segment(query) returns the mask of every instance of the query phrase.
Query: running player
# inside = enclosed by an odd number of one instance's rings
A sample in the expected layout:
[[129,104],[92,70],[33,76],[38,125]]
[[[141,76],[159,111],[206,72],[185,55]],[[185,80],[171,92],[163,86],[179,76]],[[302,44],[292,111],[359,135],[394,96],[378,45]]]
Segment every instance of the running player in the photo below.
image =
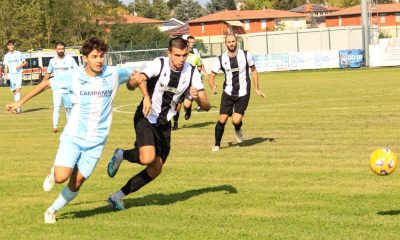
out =
[[[65,71],[72,69],[78,69],[78,66],[75,60],[70,56],[65,54],[65,44],[62,42],[58,42],[55,44],[57,56],[51,59],[48,67],[47,72],[43,80],[47,81],[52,73],[55,78],[59,74]],[[60,113],[61,108],[61,104],[64,103],[64,107],[66,112],[66,117],[68,121],[70,114],[72,106],[70,99],[70,94],[64,89],[58,88],[52,88],[53,92],[53,124],[52,133],[58,133],[58,124]]]
[[241,129],[242,125],[242,119],[246,110],[250,97],[250,85],[251,87],[249,69],[250,69],[253,80],[256,93],[263,98],[266,97],[259,87],[258,74],[253,59],[249,52],[237,48],[237,36],[230,34],[225,37],[225,44],[228,51],[219,56],[212,69],[209,80],[210,87],[215,94],[216,92],[215,76],[221,69],[225,75],[225,80],[223,86],[223,91],[221,99],[220,112],[219,118],[215,128],[215,144],[212,151],[220,151],[221,141],[228,118],[230,115],[232,118],[232,122],[235,128],[237,141],[242,143],[243,139],[243,134]]
[[170,39],[168,51],[168,57],[156,58],[149,67],[142,72],[140,76],[145,82],[140,85],[142,92],[145,93],[142,103],[138,107],[134,117],[134,124],[136,136],[135,148],[130,150],[116,149],[109,163],[107,170],[110,177],[114,177],[118,170],[123,159],[146,166],[146,168],[136,175],[131,178],[120,190],[111,195],[108,200],[111,207],[115,210],[124,210],[123,197],[138,190],[156,178],[160,173],[170,152],[171,130],[171,119],[176,113],[176,106],[180,101],[181,97],[186,93],[188,89],[193,99],[198,99],[201,106],[206,110],[210,110],[210,105],[201,80],[201,75],[195,68],[185,61],[188,54],[188,49],[187,42],[181,38]]
[[[7,47],[9,51],[5,55],[3,61],[4,66],[5,64],[4,74],[5,72],[5,80],[9,80],[10,84],[10,88],[13,93],[15,102],[20,100],[21,93],[20,92],[22,84],[22,71],[23,67],[28,64],[23,55],[20,51],[15,50],[15,41],[10,39],[7,43]],[[21,107],[15,110],[17,114],[21,113]]]
[[13,112],[24,103],[41,92],[53,85],[59,84],[59,87],[71,91],[72,95],[71,100],[73,104],[71,115],[60,138],[60,143],[54,164],[49,175],[45,179],[43,185],[44,191],[50,191],[53,187],[55,183],[63,183],[69,179],[69,183],[64,188],[58,197],[54,202],[45,212],[44,217],[45,223],[50,224],[56,223],[56,213],[77,196],[82,185],[89,177],[92,173],[101,155],[109,133],[112,117],[112,102],[120,84],[127,82],[127,87],[134,88],[141,83],[136,81],[141,79],[131,77],[132,72],[128,69],[124,68],[104,66],[104,58],[108,47],[103,41],[96,38],[91,38],[84,43],[82,47],[83,59],[87,67],[77,70],[70,70],[57,76],[49,81],[43,81],[32,89],[27,95],[23,97],[20,101],[7,105],[7,109]]

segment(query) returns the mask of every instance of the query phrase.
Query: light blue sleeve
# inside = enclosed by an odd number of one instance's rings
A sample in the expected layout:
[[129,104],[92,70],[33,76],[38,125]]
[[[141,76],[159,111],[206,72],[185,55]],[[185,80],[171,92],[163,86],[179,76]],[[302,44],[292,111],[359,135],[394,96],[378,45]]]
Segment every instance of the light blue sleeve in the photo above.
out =
[[20,51],[20,59],[21,63],[26,60],[25,59],[24,53],[23,55]]
[[49,62],[48,68],[47,71],[49,74],[53,73],[54,68],[53,67],[53,63],[52,58]]
[[8,65],[8,55],[5,55],[3,61],[3,65],[5,65],[3,66]]
[[77,70],[79,67],[74,58],[72,57],[71,56],[72,68],[73,69]]
[[50,79],[50,85],[53,90],[58,89],[64,89],[68,91],[71,91],[72,87],[72,81],[74,73],[76,73],[76,71],[70,70],[68,71],[62,72],[56,76]]
[[120,67],[116,67],[116,69],[118,76],[118,80],[120,85],[128,81],[129,80],[131,75],[133,71],[131,69],[127,68]]

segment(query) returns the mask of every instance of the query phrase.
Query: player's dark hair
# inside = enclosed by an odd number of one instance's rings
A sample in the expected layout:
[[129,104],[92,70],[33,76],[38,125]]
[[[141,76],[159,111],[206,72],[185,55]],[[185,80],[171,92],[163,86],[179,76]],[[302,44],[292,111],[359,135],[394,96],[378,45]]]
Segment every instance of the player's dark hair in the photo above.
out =
[[7,45],[11,44],[15,45],[15,41],[11,39],[7,41]]
[[177,48],[181,50],[183,50],[187,48],[188,48],[187,40],[186,42],[183,38],[179,37],[175,37],[177,38],[173,38],[169,41],[169,45],[168,49],[171,53],[172,52],[172,48]]
[[232,33],[228,34],[225,36],[225,43],[226,41],[226,40],[229,36],[233,36],[237,42],[237,36],[234,34],[230,34]]
[[55,46],[56,47],[60,45],[64,47],[65,47],[65,46],[64,42],[60,41],[56,43]]
[[95,50],[103,52],[107,52],[108,48],[108,45],[102,40],[95,37],[94,37],[85,41],[82,47],[82,54],[87,57],[93,50]]
[[189,41],[191,39],[196,39],[194,37],[190,35],[190,36],[187,37],[187,41]]

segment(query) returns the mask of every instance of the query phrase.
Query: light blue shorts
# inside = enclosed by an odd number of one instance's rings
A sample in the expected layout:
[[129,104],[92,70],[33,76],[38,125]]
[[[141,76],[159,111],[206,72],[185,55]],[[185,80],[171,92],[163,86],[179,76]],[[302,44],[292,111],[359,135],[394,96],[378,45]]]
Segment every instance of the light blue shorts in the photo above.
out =
[[61,106],[61,104],[64,103],[64,108],[72,108],[72,103],[70,99],[71,95],[71,94],[62,89],[55,89],[57,90],[53,90],[53,102],[54,108],[62,107]]
[[88,179],[94,170],[101,156],[104,147],[104,143],[99,144],[89,147],[82,147],[73,142],[71,138],[65,137],[60,137],[60,143],[59,148],[57,153],[55,161],[54,166],[60,166],[64,167],[73,168],[77,167],[81,174],[87,179]]
[[20,73],[9,73],[8,76],[9,76],[10,84],[10,89],[11,91],[15,91],[16,89],[21,88],[22,84],[22,74]]

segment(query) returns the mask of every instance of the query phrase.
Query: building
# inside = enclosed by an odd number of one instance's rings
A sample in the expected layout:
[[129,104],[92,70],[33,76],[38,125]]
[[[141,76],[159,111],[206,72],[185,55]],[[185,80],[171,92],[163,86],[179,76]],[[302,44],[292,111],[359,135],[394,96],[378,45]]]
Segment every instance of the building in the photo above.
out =
[[[370,24],[375,25],[382,27],[397,26],[400,22],[400,3],[394,3],[392,4],[373,4],[369,6]],[[360,5],[340,10],[329,14],[325,16],[326,22],[326,27],[351,26],[357,26],[361,25],[361,9]]]
[[228,33],[241,34],[241,35],[245,34],[279,30],[297,30],[306,28],[306,19],[307,15],[293,12],[270,9],[265,9],[263,10],[227,10],[219,12],[206,16],[195,19],[189,21],[189,30],[191,35],[198,37],[222,36]]
[[307,20],[307,24],[311,26],[312,27],[325,27],[325,15],[329,14],[330,13],[335,12],[341,9],[341,8],[325,6],[324,5],[312,4],[308,3],[290,10],[288,11],[293,12],[306,14],[308,15]]

